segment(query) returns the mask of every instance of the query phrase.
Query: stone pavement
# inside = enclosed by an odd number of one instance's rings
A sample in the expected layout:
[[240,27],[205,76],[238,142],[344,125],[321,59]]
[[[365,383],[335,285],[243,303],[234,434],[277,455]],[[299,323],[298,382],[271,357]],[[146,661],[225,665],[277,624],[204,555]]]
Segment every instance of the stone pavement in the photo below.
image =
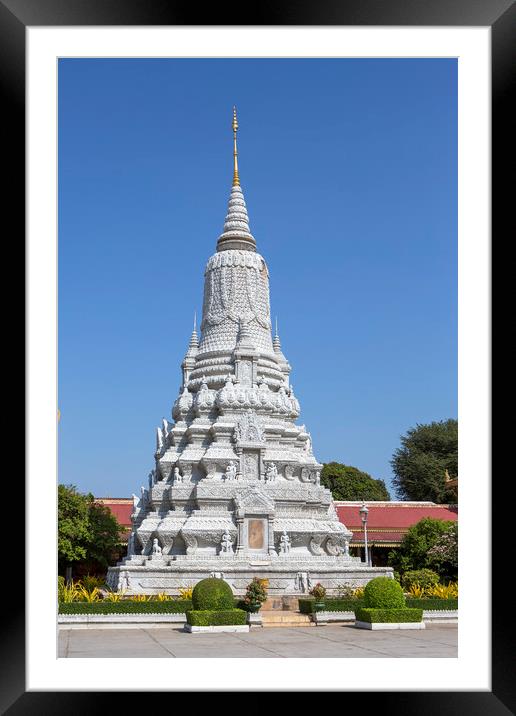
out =
[[409,658],[419,657],[430,658],[457,658],[457,624],[427,624],[426,629],[419,631],[369,631],[357,629],[348,623],[316,627],[273,628],[253,629],[247,633],[190,634],[185,632],[178,626],[162,628],[104,629],[59,629],[58,657],[89,657],[168,658],[209,657],[218,658],[231,657],[254,658],[311,658],[315,657],[332,658],[390,657]]

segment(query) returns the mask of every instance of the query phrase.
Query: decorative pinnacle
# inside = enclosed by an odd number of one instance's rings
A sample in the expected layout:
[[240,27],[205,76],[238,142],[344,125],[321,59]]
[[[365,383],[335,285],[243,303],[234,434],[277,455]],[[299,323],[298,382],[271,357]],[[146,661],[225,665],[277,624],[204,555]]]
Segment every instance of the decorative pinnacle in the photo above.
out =
[[238,163],[237,156],[238,158],[237,143],[237,138],[238,122],[237,117],[236,108],[234,105],[233,110],[233,118],[232,125],[234,137],[234,149],[233,153],[234,159],[234,165],[233,186],[240,186],[239,176],[238,169]]

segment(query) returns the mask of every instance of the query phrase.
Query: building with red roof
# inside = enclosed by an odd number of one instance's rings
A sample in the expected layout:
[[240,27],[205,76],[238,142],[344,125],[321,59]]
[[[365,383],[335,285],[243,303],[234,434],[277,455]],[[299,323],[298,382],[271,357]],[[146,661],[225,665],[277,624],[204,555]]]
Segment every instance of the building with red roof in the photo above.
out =
[[[389,550],[398,547],[410,527],[426,517],[454,522],[458,521],[458,508],[456,504],[439,504],[431,502],[393,501],[373,501],[365,503],[368,509],[367,530],[368,543],[373,565],[385,564]],[[334,501],[340,521],[354,533],[350,546],[363,551],[364,545],[364,528],[361,520],[360,511],[363,501]]]

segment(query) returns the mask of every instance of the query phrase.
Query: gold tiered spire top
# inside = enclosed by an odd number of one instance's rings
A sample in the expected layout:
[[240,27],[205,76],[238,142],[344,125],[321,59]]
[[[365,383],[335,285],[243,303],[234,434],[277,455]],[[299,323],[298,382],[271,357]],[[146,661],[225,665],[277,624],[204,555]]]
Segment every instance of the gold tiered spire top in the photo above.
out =
[[238,123],[236,111],[236,107],[233,107],[233,116],[232,125],[234,140],[234,168],[233,179],[223,231],[218,240],[217,245],[217,251],[235,250],[248,251],[256,251],[256,242],[250,231],[248,214],[239,178],[238,165],[237,135]]
[[238,171],[238,159],[237,140],[238,122],[237,118],[236,105],[233,108],[233,120],[232,125],[234,137],[234,149],[233,153],[234,157],[234,167],[233,182],[233,186],[240,186],[239,176]]

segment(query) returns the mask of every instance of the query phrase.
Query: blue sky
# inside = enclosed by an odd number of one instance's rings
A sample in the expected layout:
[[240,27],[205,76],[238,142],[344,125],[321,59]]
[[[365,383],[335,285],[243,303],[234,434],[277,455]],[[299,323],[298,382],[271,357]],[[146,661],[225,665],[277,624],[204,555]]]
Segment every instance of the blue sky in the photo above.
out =
[[291,379],[302,408],[300,420],[311,432],[316,458],[357,466],[389,484],[392,477],[389,461],[403,433],[415,424],[457,416],[457,65],[454,59],[67,59],[59,61],[59,410],[59,481],[100,496],[128,496],[139,491],[153,465],[156,426],[169,415],[181,381],[180,365],[191,333],[194,310],[202,310],[203,272],[222,229],[232,177],[232,105],[237,104],[239,121],[239,168],[252,231],[270,269],[271,313],[278,318],[283,351],[293,367]]

